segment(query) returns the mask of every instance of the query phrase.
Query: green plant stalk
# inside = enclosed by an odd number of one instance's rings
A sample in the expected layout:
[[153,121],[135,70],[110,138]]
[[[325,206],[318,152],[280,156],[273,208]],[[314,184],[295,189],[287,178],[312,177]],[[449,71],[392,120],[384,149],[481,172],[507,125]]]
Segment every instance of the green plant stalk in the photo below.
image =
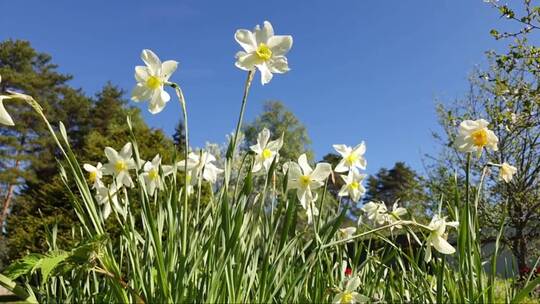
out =
[[187,250],[187,233],[189,217],[188,210],[188,195],[187,191],[188,185],[188,169],[187,162],[188,164],[189,142],[189,133],[188,122],[187,109],[185,100],[181,87],[174,83],[171,83],[171,87],[173,87],[179,100],[182,109],[184,122],[185,135],[184,158],[184,190],[183,219],[182,249],[182,256],[185,257]]
[[471,212],[469,199],[470,191],[470,173],[471,157],[471,153],[467,154],[466,162],[465,181],[466,185],[465,192],[465,216],[466,236],[466,240],[467,246],[466,251],[468,279],[468,285],[469,301],[471,301],[474,293],[473,284],[472,257],[472,241],[471,236],[473,230],[471,228],[471,218],[470,220]]
[[234,136],[231,143],[229,147],[227,158],[227,166],[225,174],[225,187],[228,188],[230,177],[232,167],[234,158],[234,154],[239,133],[241,129],[242,124],[248,96],[251,85],[253,80],[254,74],[254,70],[250,70],[247,75],[247,78],[245,83],[242,101],[241,107],[238,119]]

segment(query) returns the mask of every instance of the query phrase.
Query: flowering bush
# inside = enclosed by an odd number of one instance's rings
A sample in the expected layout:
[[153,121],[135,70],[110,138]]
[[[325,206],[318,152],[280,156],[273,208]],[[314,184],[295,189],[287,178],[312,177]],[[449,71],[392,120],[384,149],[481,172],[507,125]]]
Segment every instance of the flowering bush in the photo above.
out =
[[[0,123],[10,126],[15,124],[1,102],[25,101],[40,114],[61,151],[60,173],[82,227],[83,242],[74,248],[61,250],[53,247],[47,254],[31,254],[7,268],[0,277],[0,283],[29,302],[216,302],[331,302],[344,303],[367,302],[469,302],[493,300],[493,270],[486,282],[478,236],[478,221],[468,179],[464,191],[456,187],[456,198],[440,208],[429,223],[417,222],[395,201],[390,211],[383,202],[369,202],[362,207],[363,213],[356,226],[342,227],[348,211],[346,203],[334,210],[323,209],[328,183],[338,176],[344,183],[337,196],[345,200],[357,203],[365,192],[363,185],[367,163],[365,158],[366,144],[362,142],[353,147],[342,144],[333,145],[342,158],[335,168],[327,163],[310,164],[305,153],[296,160],[279,159],[284,137],[264,129],[246,153],[238,155],[238,142],[249,91],[256,71],[260,72],[262,85],[268,84],[275,73],[282,74],[289,71],[286,55],[292,46],[293,37],[276,35],[270,22],[265,21],[262,27],[256,26],[254,30],[238,30],[234,37],[243,49],[236,54],[236,66],[248,73],[235,134],[231,137],[223,168],[218,167],[215,156],[204,150],[189,150],[188,108],[180,85],[170,80],[179,63],[172,60],[162,62],[154,52],[143,49],[141,57],[146,66],[135,66],[136,85],[132,92],[132,101],[147,102],[149,113],[159,114],[171,99],[167,89],[173,89],[182,109],[185,129],[185,154],[171,163],[164,164],[159,153],[150,160],[141,159],[134,135],[121,147],[106,147],[102,159],[93,164],[80,164],[70,148],[69,138],[63,123],[54,130],[37,100],[16,91],[0,96]],[[487,149],[497,150],[498,141],[486,120],[462,121],[458,131],[457,147],[467,155],[467,178],[473,156]],[[485,165],[500,168],[501,181],[510,182],[517,168],[504,163]],[[201,205],[201,188],[210,184],[210,202]],[[108,222],[117,225],[121,232],[119,237],[112,237],[107,229]],[[405,245],[398,244],[396,238],[405,236],[408,241]],[[302,212],[307,218],[307,225],[299,225]],[[522,294],[509,291],[508,295],[518,297]],[[135,212],[134,206],[141,206],[141,212]],[[239,169],[233,166],[241,158]]]

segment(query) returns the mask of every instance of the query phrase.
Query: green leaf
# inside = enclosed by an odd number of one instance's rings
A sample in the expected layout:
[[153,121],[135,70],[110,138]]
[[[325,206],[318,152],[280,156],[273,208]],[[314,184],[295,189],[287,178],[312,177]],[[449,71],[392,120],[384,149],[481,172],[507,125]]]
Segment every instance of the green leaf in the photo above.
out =
[[520,303],[521,299],[522,300],[531,293],[532,290],[538,285],[540,285],[540,277],[537,277],[537,278],[529,282],[514,298],[511,302],[511,304]]
[[41,261],[39,265],[41,269],[42,285],[48,280],[49,276],[55,269],[58,265],[67,259],[71,255],[67,252],[63,251],[54,251],[49,253],[41,259]]
[[3,271],[3,275],[4,275],[10,279],[14,280],[21,276],[32,272],[38,266],[43,255],[39,254],[30,254],[16,261],[10,265]]

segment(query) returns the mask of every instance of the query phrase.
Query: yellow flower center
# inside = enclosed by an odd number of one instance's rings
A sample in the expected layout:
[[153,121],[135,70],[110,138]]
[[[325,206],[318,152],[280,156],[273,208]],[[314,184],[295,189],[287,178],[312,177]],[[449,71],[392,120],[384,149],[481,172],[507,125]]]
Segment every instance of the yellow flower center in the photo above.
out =
[[352,166],[358,159],[359,158],[358,155],[352,153],[346,157],[346,163],[350,166]]
[[309,176],[303,175],[305,176],[301,176],[299,180],[300,184],[304,187],[310,186],[308,185],[311,183],[311,179],[310,176]]
[[342,296],[340,302],[342,304],[347,304],[352,303],[353,297],[352,293],[350,292],[345,292]]
[[146,85],[151,89],[155,89],[159,88],[162,84],[162,82],[158,77],[154,76],[150,76],[146,81]]
[[359,187],[359,183],[357,181],[353,181],[349,186],[352,190],[357,190]]
[[264,43],[260,43],[256,51],[257,56],[264,61],[269,60],[272,56],[272,52],[270,48],[265,44]]
[[157,180],[159,177],[158,171],[155,169],[151,169],[148,174],[149,178],[152,180]]
[[483,147],[487,145],[488,141],[488,135],[486,130],[484,129],[479,129],[481,130],[474,131],[471,135],[474,145],[478,147]]
[[89,173],[89,179],[91,182],[95,182],[97,178],[97,172],[95,171],[93,171]]
[[272,152],[268,149],[264,149],[262,152],[262,157],[263,159],[267,159],[271,157],[272,156]]
[[127,170],[127,166],[126,162],[122,160],[118,160],[115,164],[115,169],[117,173],[119,173]]

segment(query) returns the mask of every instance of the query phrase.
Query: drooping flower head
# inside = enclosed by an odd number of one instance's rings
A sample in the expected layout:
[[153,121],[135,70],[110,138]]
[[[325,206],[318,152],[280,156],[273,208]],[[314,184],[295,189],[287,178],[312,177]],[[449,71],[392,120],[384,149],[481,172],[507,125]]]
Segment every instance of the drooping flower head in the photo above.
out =
[[368,219],[369,220],[375,224],[379,225],[383,225],[388,219],[387,208],[385,204],[383,202],[377,203],[371,201],[367,203],[360,209],[365,213],[365,215]]
[[516,172],[517,174],[517,168],[505,162],[500,166],[499,171],[499,180],[503,180],[507,183],[509,183],[513,178],[513,176]]
[[326,163],[318,163],[314,170],[308,163],[306,154],[302,154],[298,159],[298,163],[290,162],[288,168],[289,179],[288,180],[288,189],[297,189],[297,196],[304,209],[314,211],[312,204],[316,199],[316,195],[311,191],[319,188],[324,185],[324,182],[331,173],[332,169],[330,164]]
[[[6,110],[3,104],[3,101],[11,98],[10,96],[6,96],[0,95],[0,123],[8,126],[12,126],[15,124],[14,123],[11,117],[7,111]],[[1,81],[1,75],[0,77],[0,83]]]
[[119,193],[120,185],[115,186],[112,184],[108,187],[102,184],[96,188],[96,192],[95,197],[99,205],[101,205],[101,212],[103,219],[107,219],[112,211],[111,204],[114,206],[116,211],[121,213],[121,207],[119,206],[117,194]]
[[107,175],[111,175],[115,178],[117,185],[123,185],[127,187],[132,187],[133,183],[128,170],[136,169],[136,164],[132,157],[132,147],[131,143],[126,143],[119,153],[111,147],[106,147],[104,151],[108,160],[104,167],[103,173]]
[[[393,224],[401,220],[401,216],[405,215],[408,211],[403,207],[399,207],[397,203],[398,202],[395,202],[392,207],[392,211],[388,213],[387,218],[388,225],[389,224]],[[390,227],[391,231],[396,228],[401,230],[402,226],[400,225],[395,225]]]
[[[188,173],[191,179],[196,183],[198,177],[201,173],[203,179],[213,184],[217,181],[217,176],[224,171],[216,167],[213,163],[217,159],[213,155],[205,151],[201,151],[200,155],[191,151],[188,155],[187,166]],[[185,161],[183,160],[177,164],[179,170],[185,170]]]
[[357,229],[358,228],[354,227],[350,226],[352,227],[340,228],[339,231],[340,237],[343,239],[349,239],[356,233]]
[[270,131],[265,128],[258,134],[257,143],[254,145],[250,146],[250,148],[256,155],[254,164],[252,170],[253,173],[260,171],[263,167],[267,172],[275,158],[279,156],[278,152],[281,148],[283,144],[283,136],[278,139],[273,141],[269,141],[270,137]]
[[152,161],[148,161],[144,164],[143,169],[144,173],[142,173],[143,178],[145,182],[147,191],[150,196],[156,193],[156,189],[161,190],[163,189],[163,183],[162,179],[160,175],[159,168],[161,167],[163,171],[163,175],[166,176],[173,172],[172,166],[165,165],[161,165],[161,158],[159,154],[157,154]]
[[336,172],[346,172],[353,169],[360,169],[365,170],[367,165],[367,160],[363,157],[366,151],[366,147],[364,142],[362,142],[353,148],[346,145],[333,145],[334,149],[342,156],[342,160],[338,164],[335,169]]
[[367,176],[364,174],[360,174],[356,169],[352,169],[354,170],[349,171],[348,175],[341,175],[341,177],[345,183],[339,191],[338,196],[342,197],[345,196],[349,196],[354,202],[358,202],[360,198],[367,191],[362,184],[363,179]]
[[458,222],[446,222],[446,218],[435,215],[428,226],[430,232],[427,238],[426,243],[426,253],[424,257],[425,261],[428,262],[430,261],[432,256],[431,249],[432,246],[439,252],[443,254],[452,254],[455,252],[455,248],[450,245],[447,241],[446,227],[448,226],[456,228],[458,226]]
[[497,143],[498,145],[498,139],[494,132],[486,128],[489,124],[486,120],[482,119],[477,120],[466,120],[462,122],[459,127],[455,145],[459,151],[468,153],[471,152],[476,152],[480,153],[484,148],[488,148],[494,151],[498,150]]
[[83,167],[89,174],[89,180],[92,184],[92,188],[96,189],[102,186],[103,186],[103,184],[101,180],[103,176],[103,168],[101,162],[98,162],[96,166],[95,166],[88,164],[84,164]]
[[262,29],[258,24],[253,31],[242,29],[236,30],[235,37],[236,40],[244,50],[237,53],[235,66],[243,70],[250,71],[256,68],[261,72],[261,82],[263,85],[269,83],[273,76],[273,72],[281,74],[289,71],[288,62],[285,56],[292,46],[293,40],[291,35],[274,35],[274,31],[270,22],[264,21]]
[[146,66],[135,66],[135,78],[137,83],[133,90],[131,99],[136,102],[149,101],[149,112],[153,114],[160,113],[170,99],[170,95],[164,90],[164,86],[168,81],[173,72],[177,69],[178,62],[171,60],[166,61],[162,63],[156,54],[150,50],[146,49],[141,52],[141,59],[145,62]]

